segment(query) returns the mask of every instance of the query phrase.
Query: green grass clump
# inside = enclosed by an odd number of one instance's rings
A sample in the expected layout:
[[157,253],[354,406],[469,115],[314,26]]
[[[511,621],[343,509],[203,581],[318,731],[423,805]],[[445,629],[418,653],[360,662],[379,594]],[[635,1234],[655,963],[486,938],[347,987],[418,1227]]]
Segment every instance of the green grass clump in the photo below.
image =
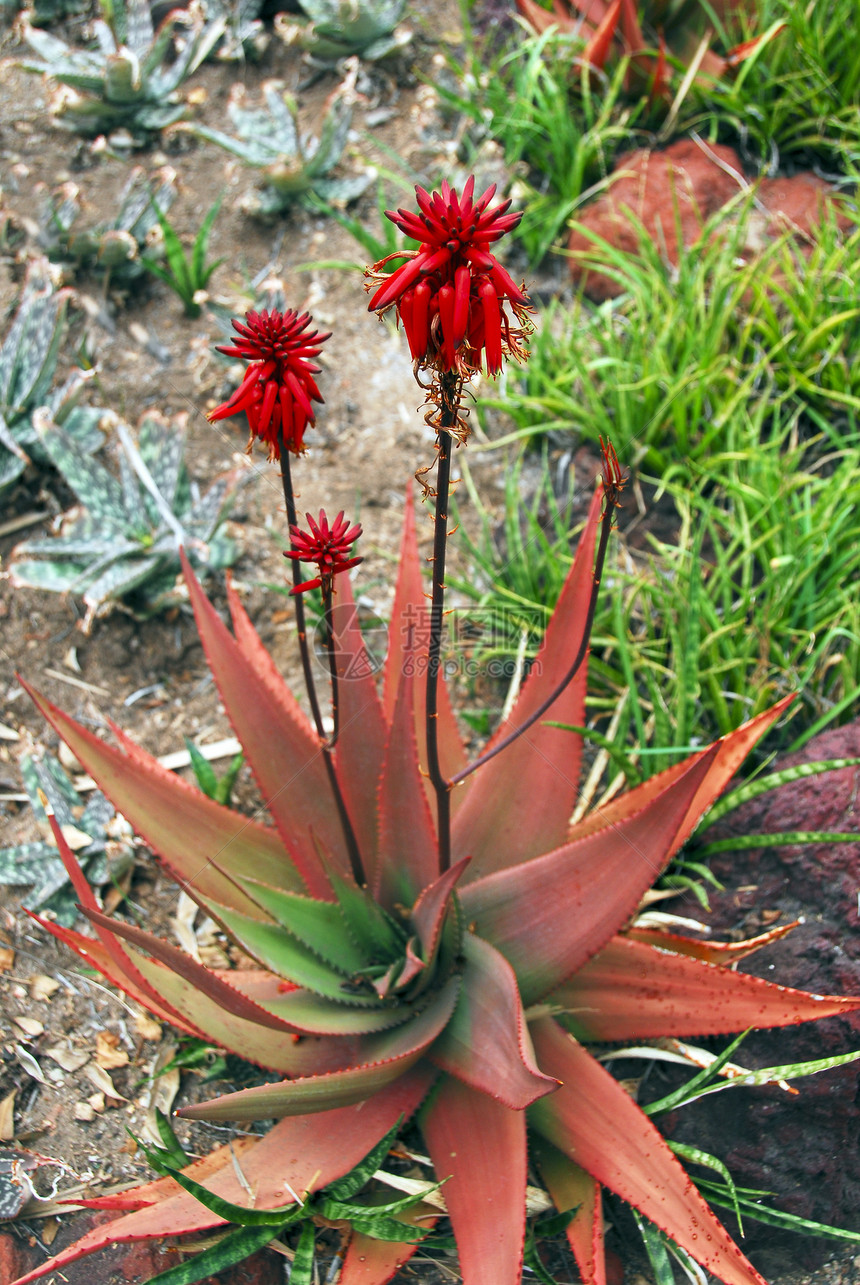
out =
[[[618,769],[647,776],[673,763],[682,754],[734,728],[792,690],[799,693],[788,739],[803,737],[850,712],[860,680],[860,605],[855,591],[860,572],[860,439],[830,450],[823,436],[803,438],[796,415],[785,413],[763,441],[762,416],[771,409],[765,395],[757,405],[735,417],[729,442],[686,477],[667,484],[676,508],[679,529],[673,541],[652,539],[648,555],[633,555],[620,538],[612,567],[604,579],[594,627],[589,683],[590,737]],[[507,622],[492,633],[492,656],[534,655],[569,564],[571,541],[564,505],[554,499],[548,470],[533,504],[525,509],[517,497],[517,473],[510,474],[502,541],[497,540],[489,514],[483,513],[481,534],[467,547],[473,570],[456,586],[477,605],[479,619]]]
[[834,220],[825,220],[815,246],[804,247],[788,233],[758,254],[746,249],[756,212],[748,196],[734,210],[708,222],[698,245],[682,250],[675,268],[641,227],[639,252],[633,256],[592,235],[593,249],[581,256],[584,265],[607,274],[622,286],[624,294],[597,307],[579,299],[571,309],[555,303],[547,309],[532,343],[531,359],[516,382],[508,382],[503,400],[484,399],[483,406],[502,409],[516,425],[512,437],[528,438],[559,430],[573,431],[591,442],[611,436],[621,460],[666,478],[726,446],[734,419],[767,387],[773,415],[800,413],[814,427],[837,436],[860,410],[860,368],[852,357],[860,327],[860,227],[841,234]]

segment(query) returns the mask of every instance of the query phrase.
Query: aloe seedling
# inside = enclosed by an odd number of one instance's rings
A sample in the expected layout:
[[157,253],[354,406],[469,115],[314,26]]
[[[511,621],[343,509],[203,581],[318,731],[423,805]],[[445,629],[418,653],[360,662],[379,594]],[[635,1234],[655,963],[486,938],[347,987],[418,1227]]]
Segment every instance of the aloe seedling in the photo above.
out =
[[349,85],[340,85],[328,99],[319,137],[301,132],[295,100],[278,80],[269,80],[262,87],[264,107],[251,109],[244,105],[244,92],[241,86],[234,86],[227,109],[239,137],[234,138],[220,131],[199,125],[186,127],[195,135],[214,143],[261,171],[262,189],[245,197],[242,204],[246,212],[263,217],[282,213],[294,204],[308,204],[313,196],[335,203],[346,203],[360,196],[372,180],[370,175],[335,178],[328,177],[340,160],[346,143],[352,116]]
[[155,32],[147,0],[102,0],[103,18],[93,23],[99,49],[82,51],[24,22],[23,36],[43,61],[23,61],[23,69],[50,77],[69,89],[57,97],[52,113],[62,127],[87,135],[109,134],[120,129],[127,131],[134,145],[142,146],[157,132],[185,116],[186,105],[178,93],[184,81],[210,53],[224,32],[224,18],[215,18],[205,24],[196,20],[185,32],[181,49],[173,56],[174,32],[188,18],[181,10],[170,12]]
[[77,227],[81,212],[80,190],[75,183],[66,182],[52,192],[43,193],[39,211],[37,235],[40,244],[50,259],[63,265],[65,271],[72,274],[81,268],[107,270],[113,283],[126,284],[140,277],[146,271],[141,257],[145,250],[149,256],[164,251],[158,233],[158,211],[165,215],[176,197],[176,174],[170,167],[166,166],[158,171],[151,184],[143,167],[134,167],[118,198],[118,212],[111,221],[84,228]]
[[204,219],[195,238],[190,258],[186,253],[178,235],[166,216],[153,201],[155,215],[162,234],[165,263],[160,263],[146,256],[141,260],[144,267],[172,289],[183,303],[186,316],[196,319],[202,311],[202,303],[207,299],[206,288],[212,275],[224,260],[224,256],[207,264],[209,238],[223,198],[219,196],[213,204]]
[[398,27],[406,8],[406,0],[300,0],[301,8],[311,21],[299,29],[298,38],[300,44],[314,59],[328,64],[355,55],[369,61],[376,61],[410,42],[412,32]]
[[48,261],[39,259],[31,263],[17,310],[0,348],[0,493],[19,477],[31,460],[49,464],[50,458],[44,450],[35,423],[35,414],[41,407],[57,422],[83,457],[97,450],[104,438],[98,426],[104,415],[104,410],[78,405],[94,372],[76,368],[61,386],[52,388],[66,322],[66,313],[72,291],[56,288]]
[[117,424],[120,480],[85,455],[61,426],[37,414],[36,419],[43,448],[78,497],[83,510],[67,513],[60,536],[25,540],[14,549],[11,573],[14,584],[82,596],[86,611],[82,628],[87,633],[95,620],[120,602],[135,613],[149,615],[175,602],[180,548],[185,548],[192,563],[206,573],[231,565],[238,553],[236,542],[222,529],[241,477],[234,472],[223,474],[203,496],[189,480],[183,457],[184,415],[166,418],[153,411],[143,416],[136,445],[124,423]]
[[216,47],[215,56],[220,61],[255,61],[262,57],[268,46],[270,38],[261,19],[267,0],[192,0],[192,7],[200,11],[207,20],[222,19],[225,27],[223,36]]
[[[589,638],[623,477],[610,445],[571,569],[534,665],[508,715],[484,750],[470,760],[453,712],[441,660],[452,452],[469,438],[462,397],[467,379],[525,354],[530,302],[491,251],[519,219],[469,181],[462,191],[417,192],[418,209],[389,215],[419,246],[373,268],[371,309],[394,312],[406,333],[437,441],[434,485],[423,478],[434,530],[429,609],[409,497],[381,692],[358,626],[349,580],[360,530],[341,515],[298,522],[291,474],[320,399],[315,359],[326,339],[307,314],[262,312],[237,323],[233,354],[248,363],[242,386],[209,419],[241,414],[280,470],[291,536],[292,595],[311,717],[284,683],[230,585],[231,632],[187,568],[187,583],[207,659],[274,824],[243,818],[172,777],[121,733],[114,747],[34,692],[37,707],[201,906],[256,962],[254,967],[210,969],[153,934],[100,912],[60,833],[58,842],[96,937],[45,925],[135,998],[188,1034],[238,1051],[280,1077],[179,1109],[182,1116],[216,1122],[277,1121],[263,1137],[249,1134],[155,1183],[99,1202],[119,1214],[19,1280],[22,1285],[110,1243],[223,1227],[228,1220],[261,1223],[348,1173],[404,1117],[415,1115],[444,1194],[465,1285],[520,1285],[525,1248],[529,1144],[558,1211],[573,1214],[566,1231],[586,1285],[606,1282],[601,1188],[610,1188],[727,1285],[764,1285],[760,1276],[714,1215],[653,1123],[596,1057],[594,1045],[659,1037],[707,1036],[856,1012],[860,999],[806,994],[733,970],[739,948],[631,927],[639,902],[789,700],[571,824],[584,759],[582,738],[550,723],[584,724]],[[384,1285],[413,1248],[353,1231],[339,1285]],[[315,587],[321,591],[332,720],[325,725],[308,646],[302,594]]]
[[[132,829],[102,793],[96,790],[86,800],[79,795],[55,756],[47,754],[39,761],[27,754],[20,761],[21,776],[34,814],[46,836],[51,834],[45,804],[51,809],[89,884],[97,888],[122,877],[133,862]],[[27,909],[51,914],[58,923],[70,927],[78,916],[77,897],[69,881],[67,870],[58,853],[56,844],[46,838],[0,849],[0,884],[11,886],[34,885],[22,904]]]

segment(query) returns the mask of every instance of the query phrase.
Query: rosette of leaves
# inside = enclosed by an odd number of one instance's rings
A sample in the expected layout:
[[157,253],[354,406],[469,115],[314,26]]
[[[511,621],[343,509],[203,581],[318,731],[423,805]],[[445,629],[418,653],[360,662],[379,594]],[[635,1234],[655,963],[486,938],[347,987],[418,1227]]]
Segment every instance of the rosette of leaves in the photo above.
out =
[[[46,753],[40,761],[29,755],[23,756],[20,763],[21,776],[35,817],[46,836],[51,833],[43,799],[49,805],[89,884],[96,888],[120,879],[133,863],[132,831],[130,827],[101,792],[95,791],[86,799],[79,795],[56,757]],[[50,912],[60,924],[70,927],[78,916],[77,895],[70,884],[67,868],[59,856],[56,844],[46,838],[0,849],[0,884],[11,886],[34,885],[21,904],[31,911]]]
[[328,177],[342,157],[351,123],[352,113],[349,88],[342,84],[328,97],[319,134],[315,137],[300,128],[295,98],[285,90],[282,81],[270,80],[262,85],[263,106],[256,108],[246,107],[243,86],[236,85],[231,93],[227,111],[239,137],[235,138],[219,130],[195,124],[187,127],[196,136],[214,143],[260,171],[263,188],[245,197],[242,204],[246,212],[263,217],[280,214],[295,204],[310,204],[313,197],[338,204],[346,204],[361,195],[373,179],[369,174],[338,178]]
[[270,37],[262,22],[262,16],[266,7],[266,0],[192,0],[192,8],[197,8],[207,19],[222,18],[225,24],[224,33],[216,48],[215,55],[219,61],[239,61],[248,59],[255,62],[262,57],[268,46]]
[[404,28],[397,29],[406,9],[406,0],[300,0],[302,9],[311,21],[300,29],[299,43],[315,60],[330,63],[355,55],[369,61],[379,60],[409,42],[412,33]]
[[176,173],[166,165],[156,173],[150,181],[143,167],[135,167],[119,195],[117,214],[112,220],[89,227],[78,228],[82,208],[80,190],[76,184],[68,181],[53,191],[43,193],[38,216],[38,240],[50,259],[61,264],[71,273],[83,268],[107,271],[113,283],[126,284],[146,274],[141,259],[144,250],[150,257],[163,249],[159,231],[158,212],[167,213],[176,196]]
[[[224,32],[224,19],[216,17],[205,23],[191,20],[183,10],[172,11],[155,31],[147,0],[100,0],[104,17],[93,24],[98,49],[78,50],[58,38],[24,23],[23,36],[42,61],[22,61],[23,69],[50,77],[72,91],[58,96],[52,115],[62,127],[87,135],[109,134],[120,129],[127,131],[134,145],[145,145],[153,134],[184,117],[186,105],[178,92],[184,81],[210,53]],[[180,48],[176,52],[175,37],[179,24],[187,24]]]
[[[96,938],[45,925],[134,998],[187,1034],[236,1051],[281,1077],[181,1109],[180,1115],[219,1122],[275,1119],[265,1136],[247,1135],[182,1169],[182,1177],[209,1189],[205,1198],[161,1181],[107,1200],[119,1215],[19,1280],[22,1285],[108,1243],[222,1227],[235,1216],[213,1208],[213,1194],[258,1221],[345,1175],[401,1118],[415,1115],[445,1197],[465,1285],[519,1285],[525,1244],[528,1147],[559,1210],[573,1213],[566,1230],[585,1285],[606,1282],[601,1191],[607,1186],[727,1285],[762,1285],[762,1279],[714,1215],[654,1124],[590,1050],[593,1044],[728,1033],[857,1011],[860,1000],[793,991],[734,970],[740,948],[631,926],[640,901],[787,701],[570,825],[583,763],[583,738],[539,719],[452,792],[451,861],[440,857],[435,791],[428,780],[426,663],[429,626],[412,505],[408,506],[382,691],[377,691],[346,576],[340,576],[329,653],[338,673],[339,737],[330,755],[270,659],[231,587],[232,634],[188,570],[188,586],[207,660],[274,825],[241,816],[178,781],[124,736],[114,748],[34,692],[37,705],[72,751],[203,908],[257,963],[229,970],[209,969],[153,934],[100,912],[69,851],[60,843]],[[580,727],[585,722],[585,671],[602,494],[598,491],[541,651],[491,749],[551,701],[552,719]],[[349,1238],[339,1285],[383,1285],[414,1247],[375,1241],[358,1229]],[[467,756],[443,682],[435,716],[440,767],[448,782],[460,774]],[[772,937],[745,943],[741,956]]]
[[46,415],[35,416],[43,449],[76,494],[81,507],[66,514],[60,535],[26,540],[14,549],[10,575],[16,585],[82,596],[86,612],[82,627],[88,633],[94,620],[120,603],[137,615],[148,616],[177,601],[176,579],[180,568],[179,551],[184,546],[192,563],[204,574],[230,566],[239,554],[236,542],[223,528],[242,475],[235,472],[223,474],[203,495],[189,479],[184,460],[184,414],[168,418],[152,411],[142,416],[136,445],[126,425],[117,424],[119,479],[84,454],[70,435]]
[[72,294],[68,289],[56,289],[48,260],[38,259],[33,262],[28,272],[18,307],[0,349],[0,495],[21,475],[29,462],[50,463],[50,457],[43,448],[35,423],[35,413],[42,407],[62,429],[83,457],[98,449],[104,439],[99,426],[104,410],[79,405],[93,372],[76,368],[61,385],[53,387],[59,351],[65,331],[67,307]]

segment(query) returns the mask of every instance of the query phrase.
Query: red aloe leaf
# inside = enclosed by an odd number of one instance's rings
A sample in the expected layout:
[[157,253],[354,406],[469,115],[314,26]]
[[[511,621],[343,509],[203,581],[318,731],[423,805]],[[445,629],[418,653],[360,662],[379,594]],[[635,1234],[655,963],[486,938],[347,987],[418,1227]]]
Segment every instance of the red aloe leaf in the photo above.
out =
[[[408,673],[415,679],[413,690],[415,733],[422,772],[427,773],[426,748],[426,697],[427,651],[429,639],[429,614],[422,580],[417,542],[411,482],[407,491],[398,575],[389,634],[388,654],[384,672],[383,703],[387,719],[392,718],[402,675]],[[439,677],[437,736],[442,773],[448,780],[466,765],[465,752],[443,675]],[[456,792],[451,798],[454,812],[468,793],[467,789]],[[429,780],[425,780],[425,788],[435,814],[435,794]]]
[[213,972],[184,952],[169,943],[130,924],[112,918],[89,906],[85,911],[86,917],[98,928],[106,931],[104,941],[107,946],[107,937],[118,936],[141,948],[227,1012],[242,1019],[289,1035],[296,1033],[296,1029],[279,1017],[258,1005],[224,979],[226,974]]
[[296,1078],[275,1084],[267,1084],[225,1095],[214,1100],[181,1108],[178,1114],[184,1117],[217,1121],[246,1121],[316,1112],[357,1103],[395,1083],[404,1072],[411,1069],[451,1018],[459,988],[459,979],[453,976],[428,1005],[409,1022],[389,1032],[362,1038],[351,1065],[342,1070]]
[[[177,1195],[177,1185],[170,1176],[164,1176],[134,1188],[110,1195],[85,1199],[77,1197],[67,1203],[80,1204],[88,1208],[127,1211],[136,1210],[154,1205]],[[241,1167],[242,1156],[258,1144],[259,1138],[253,1135],[236,1136],[228,1146],[219,1147],[193,1162],[183,1171],[199,1183],[203,1183],[211,1175],[216,1175],[224,1166],[227,1149],[234,1153]]]
[[166,1003],[177,1011],[186,1022],[196,1025],[209,1042],[228,1049],[261,1066],[289,1075],[305,1076],[333,1071],[349,1064],[360,1048],[359,1039],[332,1039],[291,1036],[266,1028],[256,1021],[236,1016],[169,967],[141,953],[130,945],[125,948],[133,964],[153,989],[163,996]]
[[[732,778],[752,747],[776,721],[795,698],[793,694],[780,700],[770,709],[758,715],[700,752],[696,758],[717,748],[711,769],[691,803],[679,833],[679,845],[690,837],[704,812],[710,807]],[[588,814],[569,831],[568,839],[575,840],[613,825],[640,809],[661,794],[683,774],[695,759],[691,758],[676,764],[623,794],[606,805]]]
[[338,598],[332,609],[334,642],[338,676],[339,732],[336,750],[336,763],[339,779],[366,869],[373,868],[378,840],[376,806],[376,793],[387,730],[385,717],[376,687],[373,669],[364,644],[348,575],[337,578]]
[[[338,1285],[385,1285],[394,1275],[415,1253],[421,1243],[381,1241],[354,1230],[338,1278]],[[396,1214],[397,1220],[420,1229],[428,1229],[435,1226],[440,1215],[430,1206],[422,1204]]]
[[[396,1085],[356,1106],[339,1108],[316,1115],[289,1118],[275,1125],[262,1139],[239,1139],[213,1153],[220,1161],[219,1172],[204,1185],[223,1198],[235,1204],[248,1205],[248,1186],[253,1194],[252,1206],[262,1210],[290,1204],[298,1193],[318,1190],[348,1173],[402,1116],[411,1116],[431,1086],[433,1074],[419,1068],[404,1075]],[[98,1227],[54,1257],[12,1284],[25,1285],[94,1251],[113,1244],[198,1231],[222,1224],[223,1220],[174,1183],[170,1183],[176,1194]],[[195,1178],[197,1162],[184,1172]],[[239,1147],[238,1165],[232,1158]]]
[[[564,843],[578,790],[582,757],[582,739],[578,735],[538,722],[503,752],[476,771],[470,794],[460,804],[452,825],[452,843],[455,859],[468,855],[473,859],[469,880],[525,861]],[[561,682],[581,644],[593,579],[595,540],[600,513],[600,489],[594,496],[572,566],[535,663],[509,718],[497,729],[487,748],[491,747],[529,717]],[[577,675],[548,710],[547,719],[580,726],[584,722],[587,667],[584,661]]]
[[545,1139],[537,1138],[532,1143],[532,1151],[543,1179],[557,1208],[561,1212],[577,1209],[565,1231],[577,1263],[582,1280],[587,1285],[606,1285],[606,1274],[602,1209],[601,1187],[592,1177]]
[[513,1110],[448,1076],[423,1112],[421,1126],[438,1180],[451,1177],[442,1189],[459,1250],[462,1279],[470,1285],[520,1285],[525,1232],[526,1146],[526,1118],[523,1112]]
[[83,959],[88,966],[93,966],[115,985],[152,1012],[160,1020],[173,1025],[195,1037],[206,1039],[205,1034],[199,1027],[185,1020],[165,1003],[152,998],[152,989],[144,980],[139,985],[133,975],[132,963],[128,961],[129,972],[125,972],[117,963],[115,955],[109,952],[99,939],[90,938],[27,911],[40,926],[60,940]]
[[411,922],[420,941],[425,962],[429,963],[434,955],[448,909],[451,894],[460,877],[469,863],[469,858],[465,858],[451,867],[432,883],[425,887],[412,909]]
[[748,1029],[790,1025],[859,1010],[860,999],[823,996],[782,987],[761,979],[680,954],[673,953],[618,935],[551,997],[563,1006],[579,1039],[606,1041],[715,1035]]
[[622,0],[613,0],[601,22],[589,40],[583,52],[583,60],[599,70],[603,70],[607,60],[618,25],[621,12]]
[[245,657],[268,687],[275,699],[283,703],[297,722],[303,727],[309,736],[314,737],[312,725],[277,668],[271,655],[264,645],[246,612],[233,585],[231,573],[227,571],[226,578],[227,598],[236,639]]
[[[292,986],[264,970],[249,969],[245,970],[218,970],[217,974],[255,1002],[307,1034],[344,1036],[374,1032],[389,1029],[409,1020],[414,1014],[415,1008],[404,1003],[382,1008],[360,1008],[333,1001],[302,988]],[[281,990],[286,985],[286,994]]]
[[390,908],[397,904],[411,906],[424,888],[434,881],[438,873],[438,848],[436,832],[423,778],[419,769],[413,717],[415,678],[405,669],[401,676],[383,760],[378,792],[379,836],[379,859],[371,877],[371,887],[375,897],[382,905]]
[[534,1104],[528,1115],[534,1127],[593,1177],[635,1207],[726,1285],[766,1285],[708,1207],[656,1128],[614,1078],[598,1064],[589,1053],[551,1019],[545,1017],[532,1024],[532,1036],[541,1066],[564,1082],[557,1093]]
[[[151,1009],[154,1004],[168,1015],[171,1021],[181,1017],[179,1013],[170,1008],[135,968],[129,957],[119,944],[110,930],[106,931],[104,926],[97,925],[98,938],[109,956],[114,969],[121,979],[132,982],[141,995],[145,996],[147,1004]],[[94,914],[98,916],[99,910],[93,891],[71,850],[52,810],[48,814],[49,823],[62,861],[75,891],[80,899],[81,908],[86,915]]]
[[178,882],[199,900],[214,899],[259,919],[263,913],[232,879],[232,874],[254,869],[260,877],[280,886],[300,886],[298,877],[276,834],[263,826],[211,800],[201,792],[163,768],[136,746],[132,755],[109,746],[20,680],[45,718],[51,724],[122,815],[160,855]]
[[778,926],[753,938],[737,942],[713,942],[681,936],[653,929],[633,927],[626,930],[624,935],[632,940],[645,943],[663,950],[697,958],[709,963],[728,965],[735,964],[752,953],[788,934],[800,924],[800,919]]
[[557,1081],[542,1073],[535,1060],[514,973],[506,959],[479,937],[466,932],[461,950],[465,958],[460,995],[453,1016],[428,1055],[433,1063],[478,1091],[495,1099],[512,1110],[522,1110],[538,1098],[557,1089]]
[[635,52],[643,48],[645,42],[641,27],[638,20],[637,10],[635,0],[621,0],[620,26],[626,47],[629,52]]
[[331,901],[332,893],[320,865],[311,832],[317,835],[327,852],[345,869],[349,867],[342,830],[334,807],[318,740],[293,714],[289,703],[282,701],[230,633],[204,593],[185,558],[183,568],[203,647],[228,715],[249,762],[268,809],[310,895]]
[[686,764],[686,771],[639,812],[618,821],[611,829],[579,839],[532,861],[501,871],[463,889],[460,895],[466,920],[508,959],[515,971],[524,1004],[531,1004],[556,988],[608,942],[634,912],[642,896],[677,850],[679,829],[718,752],[716,747]]

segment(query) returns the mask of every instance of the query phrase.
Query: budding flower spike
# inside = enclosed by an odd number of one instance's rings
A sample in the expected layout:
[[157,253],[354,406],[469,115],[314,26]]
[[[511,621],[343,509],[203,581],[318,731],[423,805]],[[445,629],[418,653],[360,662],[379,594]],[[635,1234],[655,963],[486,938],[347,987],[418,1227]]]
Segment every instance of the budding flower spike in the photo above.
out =
[[[376,263],[368,274],[374,293],[368,308],[382,315],[392,307],[403,326],[413,359],[421,366],[469,377],[484,365],[488,374],[498,375],[505,357],[525,358],[524,341],[530,330],[528,297],[490,251],[488,246],[519,225],[522,213],[508,213],[510,198],[491,208],[495,184],[474,201],[474,176],[470,177],[460,195],[444,180],[439,191],[430,195],[422,187],[415,187],[419,213],[399,209],[385,213],[396,226],[421,244],[419,250],[398,252]],[[407,260],[389,274],[382,270],[396,257]],[[517,324],[513,324],[505,308],[509,307]]]
[[313,319],[309,314],[289,309],[282,313],[277,311],[247,312],[244,325],[235,319],[231,322],[239,337],[233,345],[219,345],[216,350],[227,356],[241,358],[251,362],[242,384],[230,398],[208,414],[211,423],[245,412],[250,429],[249,452],[256,437],[267,443],[270,460],[280,460],[282,447],[297,456],[304,451],[304,431],[316,421],[312,402],[324,402],[314,378],[320,369],[313,361],[331,332],[308,331]]
[[294,595],[322,586],[327,593],[331,591],[333,578],[337,574],[348,570],[363,561],[362,557],[348,557],[352,544],[362,535],[362,528],[357,523],[350,528],[341,510],[330,526],[325,511],[320,510],[318,523],[309,512],[306,517],[311,533],[304,532],[296,525],[289,527],[293,549],[283,555],[297,562],[316,563],[320,574],[314,579],[295,585],[290,592]]

